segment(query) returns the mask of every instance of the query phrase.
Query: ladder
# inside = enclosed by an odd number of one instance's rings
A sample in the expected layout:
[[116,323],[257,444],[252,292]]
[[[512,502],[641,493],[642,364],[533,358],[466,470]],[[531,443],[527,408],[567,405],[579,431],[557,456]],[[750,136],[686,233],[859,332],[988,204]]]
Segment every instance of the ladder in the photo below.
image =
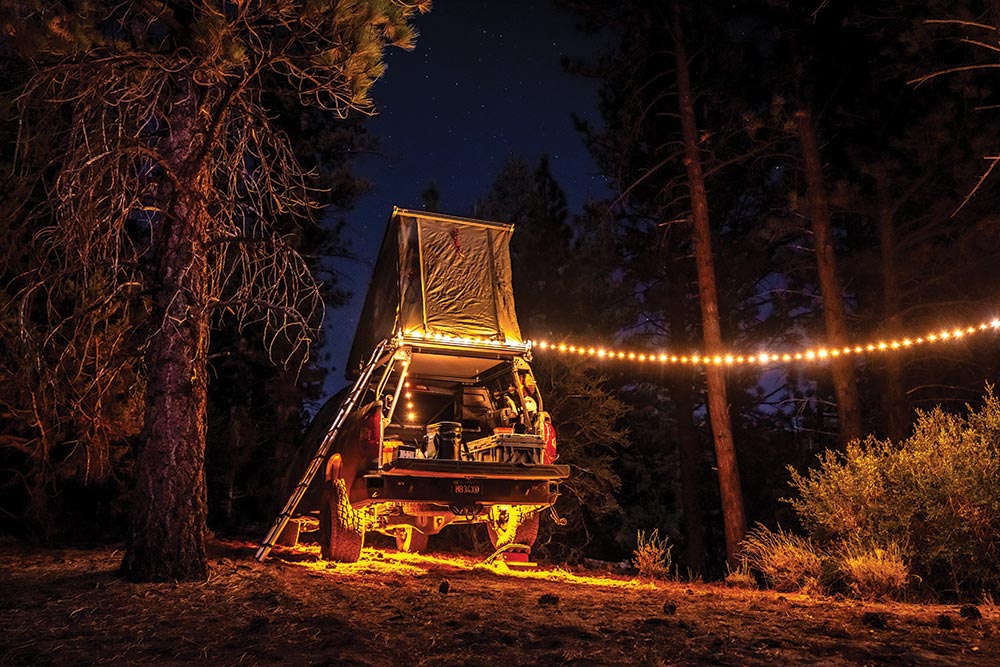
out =
[[257,550],[255,557],[257,561],[263,562],[271,551],[325,459],[335,439],[347,417],[364,394],[371,376],[381,360],[384,352],[394,343],[390,340],[384,340],[377,346],[336,415],[329,429],[312,458],[305,472],[275,520],[269,531]]

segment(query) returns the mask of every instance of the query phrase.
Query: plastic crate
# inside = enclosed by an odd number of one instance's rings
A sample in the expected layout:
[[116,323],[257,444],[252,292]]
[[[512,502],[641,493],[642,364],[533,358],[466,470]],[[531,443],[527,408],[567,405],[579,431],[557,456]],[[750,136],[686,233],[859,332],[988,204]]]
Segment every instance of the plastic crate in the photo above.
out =
[[469,453],[473,461],[487,462],[508,463],[541,464],[544,445],[543,437],[534,435],[500,433],[471,441],[467,443]]

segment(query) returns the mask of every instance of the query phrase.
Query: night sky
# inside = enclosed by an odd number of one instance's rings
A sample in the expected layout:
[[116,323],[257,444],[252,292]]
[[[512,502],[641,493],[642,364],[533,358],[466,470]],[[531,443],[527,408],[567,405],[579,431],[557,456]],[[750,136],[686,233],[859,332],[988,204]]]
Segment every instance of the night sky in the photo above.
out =
[[422,193],[432,182],[441,194],[440,213],[475,216],[474,203],[486,193],[508,155],[517,155],[534,164],[543,153],[549,156],[552,172],[567,194],[570,212],[579,211],[584,201],[606,195],[606,185],[573,125],[571,113],[595,122],[598,118],[596,80],[566,73],[560,64],[562,57],[594,59],[611,36],[588,35],[577,29],[577,17],[549,2],[520,0],[500,3],[481,0],[437,0],[431,12],[415,20],[420,34],[414,51],[389,50],[386,73],[372,89],[378,115],[368,122],[369,131],[380,139],[379,154],[361,158],[356,173],[374,183],[372,189],[347,216],[347,237],[360,261],[339,264],[343,287],[354,294],[349,306],[327,312],[328,367],[334,369],[326,383],[331,392],[344,385],[344,367],[378,249],[393,206],[422,209]]

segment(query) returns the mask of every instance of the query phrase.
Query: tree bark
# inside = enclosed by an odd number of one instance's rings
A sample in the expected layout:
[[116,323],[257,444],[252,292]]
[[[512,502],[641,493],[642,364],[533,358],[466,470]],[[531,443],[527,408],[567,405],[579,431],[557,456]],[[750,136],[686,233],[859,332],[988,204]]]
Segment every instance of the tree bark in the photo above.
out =
[[[877,165],[874,171],[881,256],[881,265],[883,281],[883,310],[889,337],[895,337],[901,330],[900,314],[902,301],[899,272],[895,262],[897,252],[894,212],[889,195],[888,177],[884,167]],[[892,354],[885,357],[885,372],[884,383],[885,391],[884,408],[886,415],[886,433],[893,442],[901,442],[905,436],[910,410],[904,388],[903,369],[901,356]]]
[[678,444],[684,535],[684,553],[687,566],[693,576],[703,575],[705,571],[706,557],[703,520],[698,488],[698,472],[699,454],[698,437],[694,419],[693,389],[690,376],[683,374],[674,383],[673,397],[676,410],[676,421]]
[[[829,204],[824,185],[821,159],[811,115],[808,111],[802,110],[795,113],[807,182],[807,202],[813,231],[818,274],[823,303],[824,318],[828,346],[832,349],[841,349],[849,343],[843,294],[837,272]],[[831,368],[838,408],[841,440],[845,443],[863,436],[859,398],[853,362],[849,356],[839,356],[830,359]]]
[[[676,413],[675,419],[678,450],[684,537],[684,558],[686,566],[694,577],[705,573],[706,557],[704,526],[699,491],[699,477],[698,473],[700,454],[699,438],[694,416],[695,404],[692,373],[678,373],[671,384],[671,393]],[[668,327],[672,338],[678,339],[686,327],[684,308],[678,306],[666,308]],[[668,275],[670,298],[675,305],[684,303],[687,290],[686,281],[681,279],[679,270]],[[667,252],[675,249],[667,245]]]
[[186,102],[176,105],[169,150],[169,184],[164,189],[163,216],[154,223],[155,268],[152,322],[161,326],[148,343],[145,360],[148,381],[144,425],[137,460],[137,478],[125,555],[121,567],[123,575],[133,581],[182,581],[203,580],[208,576],[204,539],[207,509],[204,467],[206,428],[207,360],[209,321],[206,296],[208,273],[204,248],[211,218],[201,195],[212,185],[209,170],[194,163],[199,145],[193,104]]
[[[723,351],[711,240],[707,196],[698,147],[698,131],[695,116],[689,68],[683,39],[680,4],[675,1],[673,27],[680,116],[692,211],[694,252],[696,262],[704,341],[707,354],[711,357]],[[746,533],[746,520],[739,473],[731,425],[724,370],[721,366],[709,363],[706,367],[709,413],[714,441],[723,514],[727,561],[732,569],[739,566],[739,546]]]

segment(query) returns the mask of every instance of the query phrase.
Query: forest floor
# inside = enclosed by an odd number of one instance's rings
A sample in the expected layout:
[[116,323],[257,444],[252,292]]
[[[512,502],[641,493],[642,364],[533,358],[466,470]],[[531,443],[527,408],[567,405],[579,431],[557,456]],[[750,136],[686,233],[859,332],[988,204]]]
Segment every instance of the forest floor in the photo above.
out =
[[400,554],[389,548],[365,550],[359,564],[332,564],[320,560],[317,546],[275,550],[265,564],[254,562],[251,542],[217,541],[210,543],[211,575],[205,583],[131,584],[115,575],[122,553],[111,549],[53,551],[6,542],[0,546],[0,665],[491,665],[909,665],[1000,665],[1000,609],[992,605],[969,607],[876,602],[729,588],[720,585],[641,581],[608,573],[574,572],[542,566],[530,571],[515,571],[466,556]]

